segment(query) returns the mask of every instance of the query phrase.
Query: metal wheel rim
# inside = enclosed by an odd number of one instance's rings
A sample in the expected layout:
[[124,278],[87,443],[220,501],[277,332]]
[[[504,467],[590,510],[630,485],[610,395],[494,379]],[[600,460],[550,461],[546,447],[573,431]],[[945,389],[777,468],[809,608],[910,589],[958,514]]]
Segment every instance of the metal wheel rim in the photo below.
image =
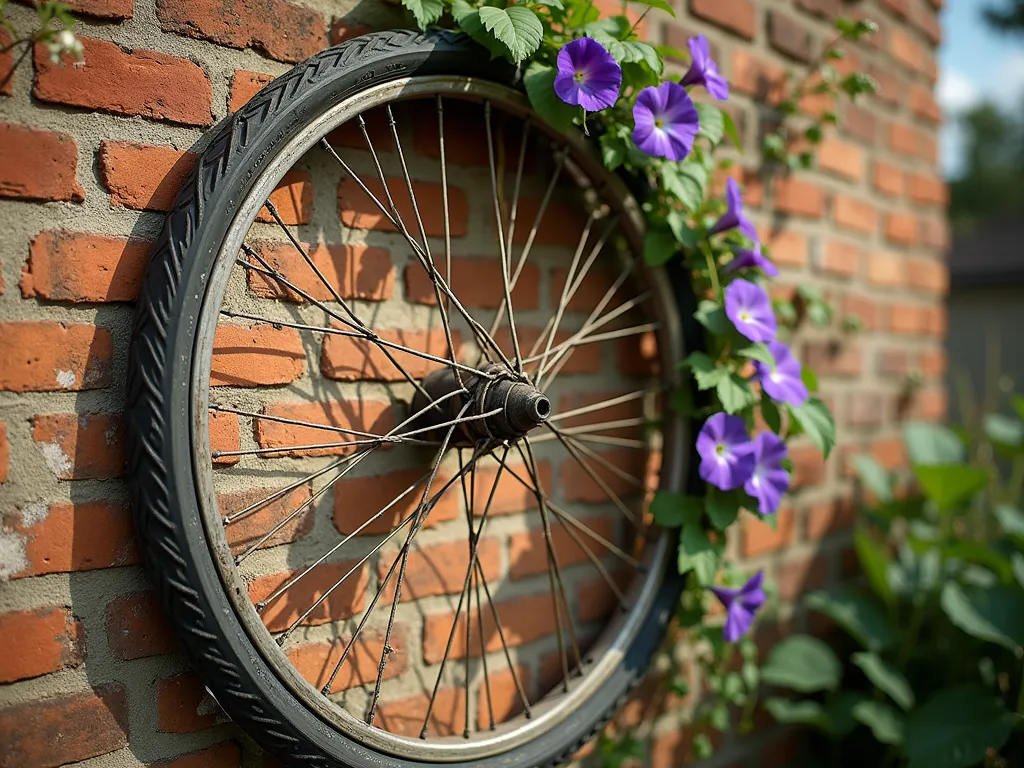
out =
[[[543,699],[534,706],[531,719],[518,715],[487,733],[477,732],[468,740],[460,736],[439,737],[423,740],[398,735],[369,725],[330,701],[300,675],[274,640],[251,604],[227,542],[214,490],[212,466],[201,459],[210,457],[209,435],[210,375],[214,330],[236,255],[257,214],[281,178],[317,141],[339,125],[376,106],[427,96],[490,102],[509,113],[524,117],[533,113],[522,93],[490,81],[458,76],[408,77],[383,83],[352,96],[314,118],[266,164],[252,189],[239,208],[210,273],[195,340],[191,385],[192,412],[190,422],[197,500],[220,581],[253,646],[274,674],[312,712],[329,725],[367,747],[401,758],[440,763],[477,760],[512,750],[554,729],[597,691],[619,665],[649,611],[660,582],[659,576],[670,554],[665,535],[646,551],[647,578],[631,585],[627,595],[631,610],[607,626],[587,652],[592,659],[584,677],[572,684],[569,693]],[[580,135],[556,135],[538,122],[536,128],[569,146],[571,158],[591,180],[609,182],[604,200],[620,207],[622,226],[635,254],[640,253],[644,220],[619,180],[607,174]],[[655,293],[655,302],[666,326],[658,333],[663,380],[673,385],[679,380],[671,350],[682,350],[681,330],[671,287],[662,270],[648,270],[646,276]],[[685,468],[682,462],[685,425],[667,410],[663,425],[662,462],[658,487],[669,490],[681,489]]]

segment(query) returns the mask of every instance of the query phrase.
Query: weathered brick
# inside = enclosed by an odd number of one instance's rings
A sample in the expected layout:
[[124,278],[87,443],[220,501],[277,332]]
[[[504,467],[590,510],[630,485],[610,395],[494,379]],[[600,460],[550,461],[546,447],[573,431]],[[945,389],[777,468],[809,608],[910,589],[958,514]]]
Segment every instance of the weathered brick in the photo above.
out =
[[[240,447],[240,437],[238,416],[230,413],[216,412],[209,412],[209,437],[211,453],[238,451]],[[239,462],[239,456],[213,457],[213,464],[217,465],[232,464]]]
[[822,272],[836,276],[847,278],[856,276],[860,270],[860,265],[863,258],[863,251],[861,247],[852,243],[830,239],[825,243],[820,255],[818,266]]
[[130,302],[135,300],[139,293],[152,246],[150,241],[66,230],[47,230],[33,238],[29,252],[29,257],[22,271],[21,290],[23,297],[73,303],[94,302]]
[[864,372],[863,352],[859,345],[850,342],[828,341],[807,341],[804,346],[803,363],[810,367],[819,375],[855,378]]
[[773,230],[762,234],[762,242],[769,250],[773,261],[778,264],[796,267],[803,267],[808,261],[809,244],[807,236],[799,232],[789,229]]
[[843,133],[870,145],[875,145],[878,133],[878,121],[873,113],[854,104],[846,104],[842,111],[842,118],[840,124],[840,128]]
[[124,470],[123,421],[120,415],[97,413],[63,413],[34,416],[33,421],[33,439],[39,446],[46,465],[59,480],[105,479],[123,476]]
[[899,167],[880,161],[874,161],[873,166],[873,187],[877,192],[890,197],[901,197],[904,192],[904,177]]
[[780,67],[760,59],[741,47],[737,47],[733,50],[731,62],[731,76],[729,80],[731,87],[740,93],[746,94],[769,103],[775,103],[784,98],[786,90],[785,71]]
[[791,486],[793,490],[808,486],[815,487],[823,485],[827,482],[828,467],[821,453],[815,446],[798,446],[789,450],[789,456],[793,464]]
[[[457,258],[452,259],[452,276],[449,287],[465,308],[496,308],[504,303],[504,293],[501,260],[493,258],[485,259]],[[539,305],[540,272],[535,264],[526,264],[521,272],[511,295],[513,310],[537,309]],[[437,300],[432,280],[423,266],[417,262],[407,265],[404,275],[406,300],[416,303],[435,305]],[[446,272],[443,264],[437,264],[438,274],[445,278]]]
[[[282,455],[294,456],[315,455],[343,455],[355,449],[347,444],[359,438],[341,430],[384,435],[395,426],[394,413],[388,401],[363,400],[299,403],[277,402],[266,406],[263,411],[266,415],[323,426],[307,426],[263,419],[257,421],[255,433],[257,443],[263,448],[279,448]],[[300,446],[324,446],[304,449]]]
[[[338,186],[338,206],[342,223],[349,228],[393,232],[397,231],[381,211],[353,179],[346,177]],[[445,212],[441,184],[432,182],[413,182],[413,191],[427,237],[443,237],[445,233]],[[467,234],[468,220],[468,201],[465,191],[458,187],[448,185],[448,210],[450,233],[451,237],[461,237]],[[392,193],[399,217],[409,230],[418,233],[416,216],[403,179],[389,178],[385,180]],[[382,201],[387,199],[380,181],[375,178],[363,182],[376,199]]]
[[330,45],[334,46],[346,41],[363,35],[372,31],[371,27],[364,24],[350,22],[344,17],[335,17],[330,26],[328,34]]
[[949,282],[949,272],[948,267],[945,263],[933,259],[913,257],[907,260],[907,283],[911,290],[923,293],[943,296],[948,292]]
[[856,317],[860,322],[864,331],[870,332],[878,329],[880,324],[880,311],[878,305],[872,300],[862,296],[849,294],[843,297],[841,319]]
[[889,47],[892,57],[899,63],[913,71],[926,72],[926,54],[918,43],[897,26],[893,26],[888,32],[889,38]]
[[855,145],[833,138],[826,138],[820,145],[818,155],[819,168],[855,182],[860,181],[864,173],[864,154],[862,149]]
[[904,282],[904,263],[902,258],[898,255],[886,252],[873,252],[868,256],[867,281],[873,285],[893,288],[902,286]]
[[945,251],[949,248],[951,240],[950,226],[948,220],[943,217],[922,216],[919,220],[920,232],[919,230],[920,240],[923,245]]
[[39,676],[80,665],[85,657],[85,639],[83,626],[70,614],[70,609],[63,607],[48,607],[0,614],[0,639],[6,647],[12,650],[18,649],[17,653],[7,653],[0,660],[0,683],[9,683]]
[[254,48],[277,60],[289,62],[298,62],[327,47],[326,22],[322,14],[306,6],[284,0],[238,0],[232,3],[225,3],[220,0],[159,0],[157,14],[162,30],[207,40],[235,48]]
[[939,124],[942,119],[942,111],[934,97],[930,88],[926,88],[918,85],[912,85],[910,89],[910,107],[912,112],[916,115],[934,124]]
[[120,20],[132,18],[134,10],[134,0],[67,0],[66,3],[74,13],[107,20]]
[[924,332],[927,319],[922,308],[915,305],[894,304],[889,307],[889,329],[892,333],[914,335]]
[[781,212],[815,218],[819,217],[823,214],[825,202],[825,195],[822,188],[811,182],[793,177],[778,178],[775,183],[774,192],[775,196],[774,200],[775,208]]
[[0,752],[6,765],[39,768],[52,768],[113,752],[128,745],[127,697],[123,684],[108,684],[88,692],[67,694],[34,702],[13,705],[0,710]]
[[102,182],[110,192],[110,199],[113,206],[142,210],[169,211],[179,190],[198,159],[198,155],[192,152],[177,150],[171,147],[149,145],[126,141],[102,140],[99,152],[99,169]]
[[876,226],[876,208],[869,202],[840,194],[836,194],[833,199],[833,215],[836,225],[842,229],[868,234],[872,233]]
[[357,245],[341,245],[303,244],[303,249],[331,287],[323,282],[290,243],[263,241],[255,241],[253,247],[274,271],[291,283],[298,291],[283,284],[275,277],[249,270],[247,276],[250,290],[259,297],[277,298],[300,303],[305,301],[303,294],[321,302],[333,300],[332,288],[343,298],[354,298],[373,301],[385,300],[391,296],[394,282],[394,272],[389,254],[380,248]]
[[212,123],[211,83],[205,72],[191,61],[151,50],[137,49],[128,53],[115,43],[79,36],[84,48],[85,63],[79,67],[52,63],[45,45],[37,43],[35,51],[36,80],[32,95],[43,101],[131,116],[140,116],[190,125],[205,126]]
[[843,0],[796,0],[796,5],[801,8],[817,16],[827,19],[831,19],[841,14],[844,10]]
[[377,712],[377,724],[388,732],[412,738],[418,738],[429,713],[427,728],[428,737],[463,735],[466,715],[465,693],[463,687],[441,687],[433,698],[428,691],[398,699],[380,702]]
[[228,108],[230,112],[235,112],[243,106],[265,86],[275,78],[271,75],[241,70],[235,70],[232,77],[228,100]]
[[149,592],[114,597],[106,606],[105,623],[109,652],[117,659],[128,660],[169,653],[178,649],[178,644],[166,619],[155,595]]
[[9,123],[0,123],[0,197],[34,200],[71,200],[81,202],[84,198],[84,190],[76,181],[77,161],[77,146],[73,137],[65,133],[37,130]]
[[890,149],[903,156],[928,158],[929,151],[928,144],[928,136],[916,128],[907,124],[893,121],[889,125],[887,139]]
[[[151,764],[155,768],[241,768],[241,751],[237,744],[228,742],[201,751],[164,761]],[[272,768],[265,761],[264,763],[265,768]]]
[[[439,362],[360,338],[340,335],[326,335],[323,345],[321,361],[321,373],[329,378],[346,381],[368,381],[372,380],[393,381],[405,380],[402,370],[417,381],[444,364]],[[444,359],[449,358],[451,353],[443,327],[430,330],[408,330],[374,329],[381,340],[403,346],[421,353]],[[453,344],[457,355],[461,338],[453,333]],[[396,362],[392,362],[385,353],[385,349]]]
[[916,218],[911,214],[903,212],[887,213],[884,218],[884,233],[887,241],[902,245],[912,245],[916,243],[918,232],[918,223]]
[[868,72],[875,80],[879,87],[875,97],[884,103],[895,107],[905,102],[905,85],[901,77],[892,66],[879,66],[869,66]]
[[850,497],[846,496],[815,504],[808,509],[806,515],[806,534],[808,539],[819,540],[831,534],[847,530],[853,527],[856,517],[856,510]]
[[[524,645],[552,634],[556,630],[551,594],[538,594],[511,599],[496,601],[494,607],[497,611],[504,635],[505,642],[510,648]],[[453,622],[453,612],[427,614],[424,622],[423,649],[425,662],[432,664],[439,663],[443,657]],[[484,611],[483,631],[487,652],[500,651],[503,646],[491,613]],[[464,611],[460,617],[448,659],[466,658],[466,615]],[[471,656],[478,657],[480,652],[478,634],[475,630],[469,651]]]
[[[513,579],[525,578],[534,575],[548,573],[548,556],[546,539],[543,529],[535,529],[528,532],[513,534],[509,540],[510,574]],[[552,545],[560,567],[564,568],[577,563],[590,562],[590,554],[601,559],[607,554],[607,550],[600,542],[579,530],[572,530],[573,536],[565,524],[552,525],[551,534]],[[608,516],[594,516],[578,521],[606,541],[615,541],[613,522]],[[581,542],[587,550],[580,547]]]
[[[258,503],[263,504],[240,517],[236,518],[225,527],[226,538],[233,552],[238,554],[252,547],[265,548],[295,541],[308,533],[312,529],[315,513],[315,506],[310,504],[312,495],[309,485],[301,485],[289,492],[281,494],[278,488],[251,487],[244,490],[218,494],[217,500],[222,516],[238,514],[243,510],[249,509]],[[279,494],[270,501],[265,501],[275,494]],[[267,536],[275,528],[275,532]]]
[[946,419],[948,414],[948,394],[945,386],[917,391],[913,397],[913,418],[928,421],[941,421]]
[[774,529],[763,521],[748,516],[744,517],[742,528],[742,552],[744,557],[753,557],[780,549],[790,545],[795,541],[796,531],[796,518],[792,508],[784,505],[775,513],[776,519],[776,525]]
[[107,329],[85,324],[68,324],[50,321],[27,321],[0,324],[0,359],[4,360],[4,366],[0,370],[0,390],[16,392],[43,391],[78,391],[108,387],[112,380],[113,358],[113,343],[111,334]]
[[207,692],[204,684],[197,674],[191,673],[184,673],[156,680],[157,731],[163,733],[172,733],[181,734],[204,730],[227,720],[217,703]]
[[907,178],[910,196],[913,201],[925,205],[931,205],[944,208],[947,203],[947,186],[940,176],[932,175],[907,174]]
[[[338,531],[343,534],[351,534],[365,524],[361,531],[364,535],[381,535],[389,533],[403,520],[416,510],[422,498],[428,471],[416,469],[391,471],[385,474],[362,477],[344,477],[335,484],[333,494],[333,520]],[[461,484],[457,483],[443,492],[429,511],[423,524],[426,529],[460,516]],[[442,468],[435,478],[427,497],[431,498],[444,489],[450,478]],[[389,508],[379,517],[374,517],[385,508]]]
[[857,391],[849,394],[846,401],[845,418],[846,424],[851,427],[868,428],[877,427],[884,423],[886,416],[886,398],[883,392],[869,392]]
[[916,358],[916,364],[921,373],[927,377],[934,378],[940,378],[945,375],[948,367],[948,360],[946,352],[941,349],[934,349],[920,352]]
[[781,53],[801,62],[809,62],[814,54],[814,40],[809,30],[803,26],[791,16],[779,10],[773,8],[768,10],[767,19],[767,25],[769,40],[772,47]]
[[905,349],[881,349],[878,353],[877,369],[879,374],[884,377],[899,378],[905,376],[910,369],[910,355]]
[[[526,512],[538,509],[538,504],[535,493],[516,477],[531,483],[529,472],[521,461],[506,460],[507,470],[503,470],[499,476],[497,463],[483,459],[477,464],[475,493],[473,501],[473,509],[482,512],[488,503],[492,487],[497,483],[488,512],[489,517],[520,512]],[[546,459],[539,459],[537,463],[537,471],[542,488],[546,491],[554,487],[554,478],[551,465]]]
[[[401,601],[416,600],[432,596],[457,595],[462,592],[469,566],[469,549],[464,538],[452,541],[414,546],[409,552],[405,577],[402,586]],[[487,582],[497,581],[501,572],[501,541],[492,537],[482,537],[478,543],[477,561]],[[377,574],[382,583],[395,561],[399,558],[400,546],[396,546],[384,552],[377,562]],[[394,601],[396,580],[393,575],[384,590],[381,599],[388,603]]]
[[290,383],[304,374],[306,355],[301,338],[297,330],[291,328],[277,327],[270,323],[258,323],[248,326],[233,325],[222,323],[217,326],[214,336],[210,375],[210,386],[255,387]]
[[10,447],[8,439],[7,428],[6,423],[0,421],[0,483],[6,482],[9,476],[10,454]]
[[[334,679],[330,679],[352,637],[346,636],[329,641],[313,641],[294,646],[288,650],[288,657],[297,670],[308,682],[320,691],[331,681],[330,692],[335,693],[366,685],[372,685],[377,679],[384,643],[384,630],[367,629],[360,633]],[[410,668],[410,634],[403,625],[398,624],[393,627],[388,644],[392,651],[388,656],[381,680],[387,680],[399,677]]]
[[369,566],[354,560],[325,562],[311,569],[300,579],[294,580],[304,569],[299,569],[258,577],[249,584],[249,597],[254,602],[265,601],[281,586],[289,582],[293,583],[285,595],[270,601],[261,613],[261,618],[271,633],[285,630],[321,598],[328,595],[301,623],[302,626],[313,626],[346,619],[363,611],[368,600]]
[[754,4],[749,0],[691,0],[689,7],[690,12],[695,16],[718,26],[743,38],[750,40],[754,38],[757,18]]
[[0,49],[7,49],[0,56],[0,96],[10,96],[13,92],[14,80],[12,71],[14,59],[14,49],[10,47],[13,42],[9,31],[5,28],[0,28]]
[[795,600],[803,594],[819,589],[825,586],[829,578],[829,557],[824,554],[815,554],[800,556],[792,556],[779,563],[775,575],[775,581],[779,597],[783,600]]

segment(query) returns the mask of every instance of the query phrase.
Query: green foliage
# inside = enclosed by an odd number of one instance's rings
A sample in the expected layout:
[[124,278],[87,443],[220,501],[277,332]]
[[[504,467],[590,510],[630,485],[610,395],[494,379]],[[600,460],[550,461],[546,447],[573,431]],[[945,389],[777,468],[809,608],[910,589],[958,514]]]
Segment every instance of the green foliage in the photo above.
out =
[[788,688],[805,693],[836,689],[839,685],[842,671],[841,665],[834,653],[822,640],[808,635],[793,635],[778,643],[773,649],[761,671],[761,678],[764,683]]

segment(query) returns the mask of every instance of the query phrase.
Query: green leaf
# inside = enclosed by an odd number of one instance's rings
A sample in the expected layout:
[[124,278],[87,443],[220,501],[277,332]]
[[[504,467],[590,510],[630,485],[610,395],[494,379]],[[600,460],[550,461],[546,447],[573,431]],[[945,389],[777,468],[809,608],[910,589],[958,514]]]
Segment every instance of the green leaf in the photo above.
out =
[[705,299],[700,302],[697,309],[694,314],[695,319],[699,322],[712,333],[716,335],[725,335],[732,327],[721,305],[716,301]]
[[680,211],[672,210],[666,215],[666,220],[677,241],[685,247],[689,249],[695,249],[700,241],[701,238],[699,229],[691,228],[687,223],[686,218]]
[[677,413],[683,416],[690,417],[695,416],[698,411],[694,402],[692,388],[686,383],[672,391],[669,402],[671,408]]
[[854,534],[854,546],[858,559],[872,589],[887,605],[893,605],[896,599],[887,575],[889,563],[889,559],[883,547],[874,539],[870,535],[863,526],[858,526]]
[[728,376],[729,372],[726,368],[717,366],[713,360],[704,353],[700,352],[694,352],[682,363],[692,371],[697,383],[699,390],[705,390],[715,387],[719,381]]
[[714,148],[721,142],[724,135],[724,126],[723,111],[714,106],[709,104],[695,103],[699,118],[698,136],[704,136]]
[[804,384],[808,389],[809,392],[814,393],[818,392],[819,386],[817,376],[812,369],[803,364],[801,372],[801,378]]
[[645,234],[643,255],[645,264],[652,267],[661,266],[668,262],[676,254],[677,245],[675,237],[670,230],[658,227],[650,227]]
[[1016,652],[1024,646],[1024,596],[1019,591],[999,586],[985,588],[974,586],[962,586],[954,582],[947,582],[941,592],[941,607],[951,622],[969,635],[982,640],[996,643]]
[[737,129],[734,119],[729,112],[722,110],[723,125],[723,129],[725,133],[736,148],[742,151],[741,141]]
[[957,464],[947,465],[916,465],[912,467],[915,476],[925,495],[944,510],[951,509],[970,499],[974,494],[983,489],[989,480],[989,475],[982,470]]
[[1012,506],[1002,504],[998,504],[993,507],[993,512],[1001,527],[1004,532],[1009,535],[1024,537],[1024,512]]
[[875,651],[883,650],[892,646],[896,639],[881,606],[868,596],[850,588],[840,588],[832,591],[817,591],[806,596],[805,603],[808,607],[823,613],[831,618],[867,649]]
[[1012,401],[1012,405],[1015,411],[1020,418],[1024,421],[1024,395],[1019,395],[1014,397]]
[[828,409],[822,401],[816,398],[811,398],[802,405],[797,407],[788,406],[790,412],[819,449],[826,459],[835,444],[835,426],[833,418]]
[[740,508],[745,505],[748,497],[742,490],[723,491],[709,486],[706,498],[706,510],[710,521],[715,528],[720,531],[725,531],[737,518]]
[[1024,422],[1001,414],[987,414],[984,419],[984,430],[989,439],[995,443],[1016,447],[1024,443]]
[[769,366],[773,371],[775,366],[775,360],[768,348],[766,343],[758,342],[749,345],[737,351],[737,355],[750,359],[755,360]]
[[[947,560],[955,560],[980,565],[989,571],[1004,583],[1009,583],[1012,578],[1012,570],[1010,562],[1002,552],[998,551],[987,543],[965,539],[960,539],[940,545],[940,550]],[[930,542],[923,545],[923,549],[928,549],[935,545]]]
[[693,570],[699,583],[706,586],[713,584],[724,549],[724,541],[711,542],[706,532],[698,525],[685,526],[680,537],[678,556],[678,569],[680,574],[685,574]]
[[861,482],[880,501],[884,503],[892,500],[892,484],[888,473],[879,463],[876,459],[866,454],[861,454],[853,458],[853,466]]
[[1014,578],[1019,586],[1024,587],[1024,554],[1015,551],[1011,557],[1011,567]]
[[966,458],[963,444],[952,430],[936,424],[921,422],[911,422],[903,427],[902,436],[911,465],[947,465],[964,463]]
[[557,74],[557,68],[536,62],[529,65],[524,76],[524,84],[532,107],[547,123],[560,132],[566,132],[572,128],[573,120],[577,113],[575,109],[558,98],[554,90],[554,81]]
[[736,374],[730,374],[717,381],[716,392],[724,410],[730,414],[734,414],[754,404],[756,400],[754,393],[748,382]]
[[704,506],[701,499],[681,493],[662,490],[659,490],[651,502],[650,509],[656,523],[664,528],[674,528],[686,525],[699,525]]
[[676,16],[675,12],[671,5],[663,0],[635,0],[638,4],[650,6],[650,7],[664,11],[668,13],[673,17]]
[[678,164],[665,164],[662,168],[662,180],[667,191],[678,199],[686,210],[697,210],[703,203],[709,178],[708,172],[700,163],[689,160]]
[[507,47],[515,63],[521,63],[539,48],[543,35],[543,26],[534,12],[523,5],[515,5],[505,9],[485,5],[479,9],[480,18],[485,27],[493,36]]
[[810,726],[830,734],[833,730],[832,720],[821,703],[811,700],[794,701],[777,697],[773,697],[766,700],[764,706],[772,717],[780,724],[793,724]]
[[412,12],[420,29],[424,30],[439,19],[444,11],[444,6],[441,0],[402,0],[402,5]]
[[883,744],[899,745],[904,742],[906,724],[901,713],[886,703],[875,701],[862,701],[853,708],[853,715],[856,720],[868,726],[877,740]]
[[768,397],[762,396],[760,404],[762,417],[767,425],[774,433],[779,434],[781,427],[781,416],[775,403]]
[[599,140],[601,149],[602,157],[605,167],[609,170],[614,170],[622,164],[626,156],[627,150],[627,146],[625,140],[610,133],[606,133],[601,136]]
[[887,695],[904,710],[908,711],[913,708],[915,701],[914,693],[905,677],[897,670],[875,653],[865,652],[858,652],[851,656],[852,661],[863,671],[870,682],[877,688]]
[[762,681],[768,684],[781,686],[806,693],[827,690],[835,690],[839,684],[842,670],[840,663],[831,649],[820,639],[806,635],[790,635],[781,641],[774,647],[761,671]]
[[1016,719],[993,694],[978,686],[962,686],[941,691],[909,716],[906,725],[906,739],[905,752],[909,761],[908,768],[967,768],[982,763],[988,749],[999,750],[1008,739]]

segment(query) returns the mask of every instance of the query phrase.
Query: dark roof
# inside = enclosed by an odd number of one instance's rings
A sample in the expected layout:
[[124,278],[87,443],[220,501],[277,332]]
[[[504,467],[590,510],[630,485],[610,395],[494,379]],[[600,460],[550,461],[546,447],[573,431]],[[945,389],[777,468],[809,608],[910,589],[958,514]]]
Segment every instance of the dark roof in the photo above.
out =
[[950,275],[952,287],[1017,282],[1024,282],[1024,214],[987,223],[970,233],[955,236],[949,258]]

